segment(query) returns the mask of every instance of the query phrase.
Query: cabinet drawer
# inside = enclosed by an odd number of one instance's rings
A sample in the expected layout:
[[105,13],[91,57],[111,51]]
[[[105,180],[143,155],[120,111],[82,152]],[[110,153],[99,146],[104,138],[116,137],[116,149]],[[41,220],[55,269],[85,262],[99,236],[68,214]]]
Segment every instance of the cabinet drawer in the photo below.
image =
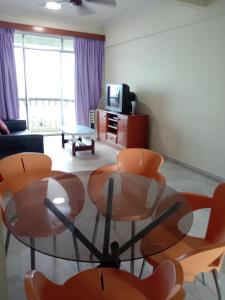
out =
[[118,137],[114,134],[107,132],[106,137],[107,141],[112,143],[116,143],[116,138]]

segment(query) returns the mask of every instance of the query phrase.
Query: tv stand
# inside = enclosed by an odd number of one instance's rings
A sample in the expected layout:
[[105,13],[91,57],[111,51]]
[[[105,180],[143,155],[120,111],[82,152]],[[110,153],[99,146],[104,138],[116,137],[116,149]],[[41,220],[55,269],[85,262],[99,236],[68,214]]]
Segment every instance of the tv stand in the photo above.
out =
[[148,127],[149,120],[148,115],[139,114],[131,115],[127,115],[105,110],[97,110],[97,129],[98,135],[97,137],[99,141],[109,145],[119,150],[125,148],[148,148]]

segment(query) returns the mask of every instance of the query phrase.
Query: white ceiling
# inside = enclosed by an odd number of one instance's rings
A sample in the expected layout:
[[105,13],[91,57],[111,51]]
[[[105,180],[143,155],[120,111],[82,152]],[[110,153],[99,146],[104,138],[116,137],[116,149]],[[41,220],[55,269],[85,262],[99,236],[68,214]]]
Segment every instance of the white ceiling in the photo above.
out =
[[155,2],[157,0],[116,0],[117,6],[115,7],[113,6],[94,3],[87,2],[84,0],[83,1],[85,7],[94,13],[87,15],[81,15],[80,8],[75,6],[73,6],[68,3],[62,5],[62,9],[59,11],[46,10],[45,6],[46,0],[0,0],[0,20],[4,14],[8,17],[11,15],[15,18],[17,16],[21,17],[24,16],[31,16],[36,17],[48,19],[54,19],[54,21],[64,21],[68,24],[69,23],[73,24],[74,22],[79,23],[88,24],[88,25],[92,24],[96,26],[102,26],[102,27],[113,19],[129,12],[134,9],[138,6],[147,3],[151,2]]

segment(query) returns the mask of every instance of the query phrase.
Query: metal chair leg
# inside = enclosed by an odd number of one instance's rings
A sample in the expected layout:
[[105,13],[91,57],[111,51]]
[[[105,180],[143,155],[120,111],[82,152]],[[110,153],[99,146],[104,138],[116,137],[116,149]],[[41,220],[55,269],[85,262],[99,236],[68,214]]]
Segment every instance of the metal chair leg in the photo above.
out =
[[[94,229],[92,240],[92,245],[96,246],[95,245],[95,243],[97,235],[98,226],[100,218],[100,216],[99,212],[97,212],[96,217]],[[90,257],[92,260],[93,254],[93,253],[90,253]]]
[[7,233],[5,243],[5,256],[7,256],[9,244],[11,234],[9,230],[7,230]]
[[145,264],[146,262],[144,258],[143,259],[143,260],[140,272],[139,277],[141,280],[142,276],[144,270]]
[[[134,265],[135,251],[135,247],[136,246],[132,245],[131,250],[131,263],[130,270],[131,274],[134,274]],[[135,221],[132,221],[131,224],[131,237],[132,239],[135,234]]]
[[217,270],[213,270],[212,272],[214,279],[215,283],[218,296],[218,298],[219,300],[223,300],[225,298],[223,298],[220,286],[220,281],[219,276]]
[[31,270],[35,270],[35,254],[34,245],[35,241],[34,238],[31,237],[30,239],[31,247],[30,249],[31,253]]
[[206,285],[204,273],[202,271],[201,275],[202,279],[202,284],[205,285]]
[[77,238],[75,234],[73,234],[73,239],[75,251],[76,258],[77,260],[77,267],[79,273],[81,269],[80,264],[80,259],[79,250]]

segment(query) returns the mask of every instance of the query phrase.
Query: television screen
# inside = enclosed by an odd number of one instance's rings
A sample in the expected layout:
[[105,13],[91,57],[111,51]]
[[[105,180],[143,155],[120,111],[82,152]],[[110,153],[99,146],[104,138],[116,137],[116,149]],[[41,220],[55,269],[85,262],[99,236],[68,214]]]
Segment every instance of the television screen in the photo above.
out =
[[114,107],[119,107],[120,105],[120,86],[118,85],[112,85],[108,86],[108,97],[107,101],[109,106]]
[[131,111],[131,106],[130,95],[129,86],[125,84],[107,84],[106,87],[106,109],[112,111],[120,113],[130,113]]

